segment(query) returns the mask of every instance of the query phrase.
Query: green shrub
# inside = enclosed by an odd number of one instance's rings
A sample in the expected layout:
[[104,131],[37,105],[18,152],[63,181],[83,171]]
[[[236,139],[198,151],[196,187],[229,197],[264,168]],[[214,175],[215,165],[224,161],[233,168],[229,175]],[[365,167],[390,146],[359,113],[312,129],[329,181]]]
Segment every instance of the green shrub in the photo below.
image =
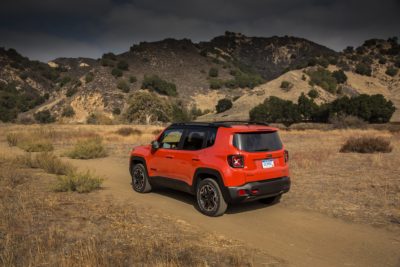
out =
[[285,80],[281,82],[280,88],[285,91],[287,92],[291,90],[289,89],[292,89],[294,85],[291,82],[287,81],[286,82]]
[[94,73],[90,72],[86,74],[85,78],[85,82],[88,83],[92,82],[94,79]]
[[385,140],[384,138],[380,137],[371,137],[366,136],[362,137],[352,137],[347,140],[345,144],[341,147],[340,152],[344,153],[346,152],[369,153],[376,153],[374,152],[383,153],[389,153],[392,151],[392,147],[389,140]]
[[315,100],[306,97],[304,93],[301,93],[301,94],[298,99],[298,105],[297,103],[299,113],[301,114],[303,120],[310,120],[315,112],[317,111],[318,107],[318,105],[313,101]]
[[70,106],[66,106],[63,110],[62,115],[64,117],[72,117],[76,114],[75,113],[74,109]]
[[111,73],[115,78],[122,77],[123,73],[120,69],[116,68],[114,68]]
[[319,95],[319,94],[317,90],[313,89],[311,89],[308,93],[307,95],[311,98],[314,99],[320,96]]
[[149,92],[143,91],[145,92],[138,92],[134,93],[128,101],[128,107],[125,113],[125,117],[128,122],[143,123],[148,124],[159,121],[163,122],[167,122],[171,120],[172,109],[170,105],[166,100],[159,97],[155,93]]
[[138,129],[136,129],[129,127],[121,127],[123,128],[119,128],[116,132],[118,134],[123,136],[136,135],[140,135],[138,136],[142,135],[142,131]]
[[65,76],[62,78],[61,79],[59,83],[59,86],[62,87],[69,83],[72,80],[71,77],[67,76]]
[[130,89],[129,86],[126,81],[122,80],[119,80],[117,84],[117,88],[121,90],[126,93],[128,93]]
[[356,65],[355,72],[361,75],[370,76],[371,76],[372,72],[372,70],[370,66],[364,63],[359,63]]
[[213,67],[209,69],[209,77],[214,77],[212,78],[218,77],[219,73],[218,69]]
[[238,71],[237,71],[234,79],[226,81],[225,84],[228,88],[245,88],[247,87],[252,89],[258,85],[263,84],[264,80],[259,74],[255,73],[245,73]]
[[112,113],[115,115],[120,115],[121,113],[121,112],[120,108],[117,107],[113,109]]
[[164,95],[173,96],[177,96],[176,84],[168,82],[162,79],[156,75],[152,75],[150,76],[145,76],[143,80],[141,88],[144,89],[149,89],[157,92]]
[[66,95],[67,97],[71,97],[72,96],[78,92],[78,89],[75,87],[71,87],[67,89]]
[[124,71],[129,69],[129,65],[126,61],[122,60],[117,63],[117,68]]
[[331,72],[327,70],[320,68],[316,69],[318,70],[308,71],[307,73],[310,77],[310,82],[309,82],[311,86],[316,85],[320,86],[322,88],[327,91],[331,93],[335,93],[336,92],[337,82],[335,78],[333,77]]
[[129,78],[129,82],[132,83],[133,83],[137,82],[137,78],[134,76],[130,76]]
[[265,122],[274,122],[283,123],[287,126],[297,122],[301,121],[301,115],[298,109],[298,106],[292,102],[288,100],[284,100],[277,97],[272,96],[265,99],[264,103],[261,104],[253,108],[249,113],[250,120],[254,121]]
[[37,122],[42,123],[44,124],[49,123],[55,122],[55,119],[51,114],[49,110],[43,110],[45,111],[40,111],[34,114],[34,117]]
[[217,104],[216,107],[216,109],[217,113],[221,113],[232,108],[233,105],[231,100],[226,98],[222,99],[220,99]]
[[47,140],[41,139],[26,139],[18,141],[17,146],[27,152],[48,152],[53,150],[54,149],[52,143]]
[[397,75],[398,71],[398,69],[392,66],[389,66],[386,71],[385,73],[390,76],[393,77]]
[[210,79],[209,81],[210,89],[220,89],[224,84],[225,83],[221,80],[217,79]]
[[72,150],[68,151],[65,156],[67,156],[74,159],[89,159],[106,157],[107,153],[105,148],[102,143],[102,139],[99,137],[93,137],[95,138],[91,138],[84,140],[78,141]]
[[338,84],[342,84],[346,82],[347,81],[347,77],[343,70],[335,70],[337,71],[333,71],[332,75],[336,80]]
[[86,193],[91,192],[95,190],[100,189],[104,179],[95,175],[89,171],[82,173],[72,172],[64,176],[58,176],[58,180],[53,189],[54,191],[59,192],[71,192]]

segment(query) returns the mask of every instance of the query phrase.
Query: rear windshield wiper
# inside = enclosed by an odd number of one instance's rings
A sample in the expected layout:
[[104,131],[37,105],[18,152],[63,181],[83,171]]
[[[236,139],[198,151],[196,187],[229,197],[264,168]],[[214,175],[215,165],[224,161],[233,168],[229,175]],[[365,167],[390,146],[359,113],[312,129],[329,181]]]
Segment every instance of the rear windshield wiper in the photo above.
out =
[[264,149],[260,149],[252,150],[256,152],[263,151],[268,151],[271,149],[267,148],[262,148]]

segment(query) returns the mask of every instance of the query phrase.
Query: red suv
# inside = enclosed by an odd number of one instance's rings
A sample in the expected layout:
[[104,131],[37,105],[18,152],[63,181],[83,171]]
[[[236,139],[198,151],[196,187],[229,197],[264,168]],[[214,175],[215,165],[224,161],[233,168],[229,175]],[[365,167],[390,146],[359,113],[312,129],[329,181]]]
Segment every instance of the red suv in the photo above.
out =
[[284,148],[278,134],[278,129],[271,127],[266,124],[249,122],[228,122],[194,123],[175,123],[166,128],[150,145],[136,147],[131,151],[130,166],[130,171],[132,178],[132,186],[135,191],[142,193],[149,192],[155,186],[163,186],[187,192],[196,195],[199,210],[207,216],[220,216],[225,212],[229,203],[253,200],[258,200],[268,204],[278,202],[282,194],[288,192],[290,188],[290,182],[288,164],[288,152]]

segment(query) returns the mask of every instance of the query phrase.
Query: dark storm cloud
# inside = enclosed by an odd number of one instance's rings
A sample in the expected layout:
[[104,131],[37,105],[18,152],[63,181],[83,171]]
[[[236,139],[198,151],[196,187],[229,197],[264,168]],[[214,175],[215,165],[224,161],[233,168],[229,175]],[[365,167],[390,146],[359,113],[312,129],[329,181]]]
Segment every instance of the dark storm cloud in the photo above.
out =
[[180,38],[190,38],[195,41],[206,40],[221,34],[226,30],[241,32],[248,35],[266,36],[277,35],[293,35],[306,38],[340,51],[347,45],[358,45],[368,38],[385,38],[399,34],[400,24],[400,1],[396,0],[369,1],[295,0],[259,0],[172,0],[168,1],[146,0],[71,0],[67,1],[47,0],[38,1],[20,0],[5,0],[0,5],[0,46],[13,47],[32,58],[43,60],[48,60],[62,56],[82,56],[99,57],[104,52],[110,51],[119,52],[125,51],[134,43],[141,41],[153,41],[169,37]]

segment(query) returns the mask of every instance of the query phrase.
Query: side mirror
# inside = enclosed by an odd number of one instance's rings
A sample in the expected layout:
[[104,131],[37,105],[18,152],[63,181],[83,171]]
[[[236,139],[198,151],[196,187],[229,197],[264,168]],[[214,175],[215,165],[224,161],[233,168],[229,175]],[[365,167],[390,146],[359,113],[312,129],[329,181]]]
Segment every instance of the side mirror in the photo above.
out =
[[151,146],[153,150],[159,149],[160,145],[158,141],[156,140],[155,140],[151,142]]

